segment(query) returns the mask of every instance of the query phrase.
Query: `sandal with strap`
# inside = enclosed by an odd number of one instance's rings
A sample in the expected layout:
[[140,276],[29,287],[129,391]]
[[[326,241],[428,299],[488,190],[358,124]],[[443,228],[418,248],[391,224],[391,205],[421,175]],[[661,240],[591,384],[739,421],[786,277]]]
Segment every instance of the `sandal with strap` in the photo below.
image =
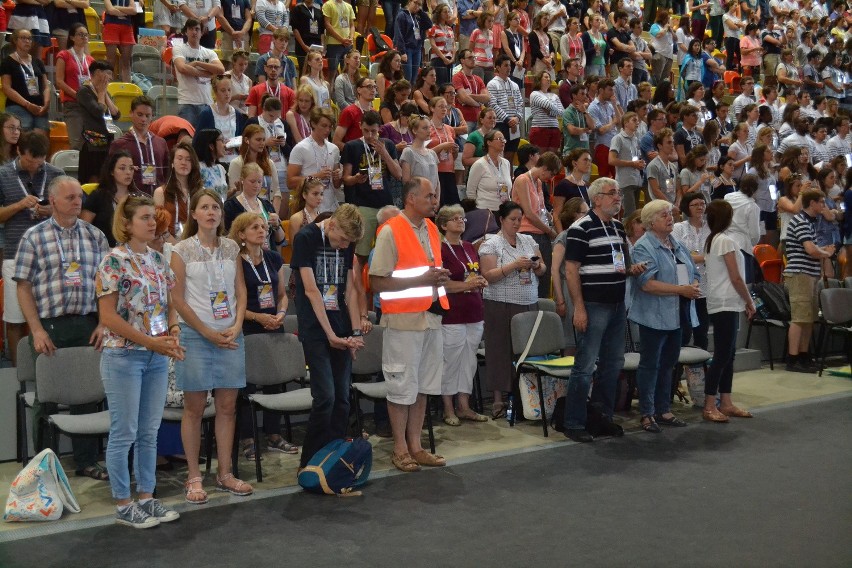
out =
[[[220,478],[217,477],[217,489],[221,491],[228,492],[236,496],[247,496],[252,494],[253,490],[252,486],[236,478],[232,473],[228,473],[224,477]],[[236,483],[232,485],[227,485],[224,483],[232,480]]]
[[299,446],[296,445],[289,442],[282,437],[278,437],[277,439],[267,438],[267,450],[288,454],[299,454]]
[[442,467],[446,466],[446,459],[442,456],[430,453],[423,449],[411,455],[413,458],[420,466],[435,467]]
[[98,463],[96,463],[75,472],[76,476],[89,478],[100,481],[109,481],[109,475],[107,470],[103,466]]
[[395,453],[392,453],[392,464],[399,470],[407,473],[419,471],[421,468],[419,464],[415,461],[409,453],[406,453],[400,456]]
[[489,417],[477,413],[471,410],[470,413],[461,413],[456,416],[461,420],[465,421],[478,422],[487,422]]
[[256,447],[252,441],[250,441],[241,445],[241,450],[243,455],[246,460],[251,461],[255,461],[257,455],[259,461],[263,461],[262,455],[258,456]]
[[507,405],[503,403],[494,403],[492,407],[492,412],[491,416],[492,420],[497,420],[506,416],[506,411]]
[[[202,477],[196,477],[187,480],[185,483],[185,501],[190,504],[199,505],[206,504],[208,501],[208,493],[202,489],[204,488],[193,488],[192,485],[196,483],[200,485],[202,484]],[[198,499],[194,497],[198,495]]]
[[641,417],[641,426],[644,431],[652,433],[661,433],[662,431],[660,427],[655,420],[653,416],[647,415]]

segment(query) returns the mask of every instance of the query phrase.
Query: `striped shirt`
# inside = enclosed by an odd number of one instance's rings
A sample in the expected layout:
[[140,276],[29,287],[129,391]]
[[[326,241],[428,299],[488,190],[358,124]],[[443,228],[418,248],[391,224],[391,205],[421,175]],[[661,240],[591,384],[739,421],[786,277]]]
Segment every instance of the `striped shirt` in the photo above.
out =
[[[97,311],[95,278],[101,261],[111,250],[104,234],[94,226],[78,219],[73,227],[63,228],[51,218],[27,230],[23,236],[17,251],[14,277],[15,281],[27,281],[31,283],[39,317],[43,319],[65,315],[85,315]],[[71,278],[67,276],[68,270],[73,270],[73,263],[79,265],[78,276]],[[79,278],[79,285],[68,283]]]
[[516,117],[520,118],[524,108],[523,98],[519,88],[515,82],[508,78],[504,79],[498,76],[494,76],[488,83],[487,88],[490,95],[490,100],[489,105],[495,112],[498,122],[505,122],[512,117]]
[[[454,35],[452,27],[440,25],[436,24],[427,31],[427,37],[431,40],[432,46],[438,49],[446,57],[451,60],[453,59],[454,39]],[[433,52],[430,57],[435,57]]]
[[805,251],[804,245],[808,240],[816,245],[816,219],[809,216],[803,211],[793,217],[787,227],[785,242],[787,263],[784,273],[789,274],[800,273],[815,277],[820,277],[820,260],[811,256]]
[[840,135],[834,135],[827,143],[827,148],[831,159],[840,156],[852,154],[852,146],[848,139],[841,138]]
[[276,27],[289,26],[290,14],[283,0],[279,0],[274,4],[267,0],[257,0],[255,7],[255,15],[259,24],[261,35],[269,35],[274,33],[266,27],[271,24]]
[[584,302],[613,303],[625,302],[626,273],[616,271],[613,261],[613,253],[621,253],[626,263],[627,251],[624,244],[626,235],[622,224],[617,220],[613,220],[605,225],[593,210],[576,222],[567,230],[565,260],[580,263],[579,271]]
[[474,30],[470,37],[470,46],[474,56],[475,65],[479,67],[488,68],[493,68],[494,64],[494,42],[493,33],[489,30],[484,31],[478,28]]
[[552,128],[559,128],[559,118],[565,110],[558,96],[553,93],[547,93],[537,90],[532,92],[530,96],[531,122],[531,127]]

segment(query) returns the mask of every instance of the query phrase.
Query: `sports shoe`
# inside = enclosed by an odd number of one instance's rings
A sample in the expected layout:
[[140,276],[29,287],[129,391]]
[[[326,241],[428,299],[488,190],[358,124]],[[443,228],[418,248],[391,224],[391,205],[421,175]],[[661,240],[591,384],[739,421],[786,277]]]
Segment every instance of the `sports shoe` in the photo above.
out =
[[623,427],[607,419],[604,419],[599,426],[599,436],[603,436],[620,437],[624,436],[624,432]]
[[154,527],[159,525],[161,521],[146,512],[135,502],[121,509],[117,509],[116,518],[116,523],[132,527],[136,529],[145,529]]
[[593,441],[595,439],[584,429],[569,429],[562,432],[566,437],[575,442],[582,443],[588,443]]
[[140,502],[138,507],[147,514],[163,523],[174,521],[180,518],[180,514],[175,510],[165,507],[160,500],[152,498],[144,503]]
[[800,359],[798,359],[792,362],[788,362],[786,366],[786,371],[793,372],[811,374],[817,373],[820,369],[818,367]]

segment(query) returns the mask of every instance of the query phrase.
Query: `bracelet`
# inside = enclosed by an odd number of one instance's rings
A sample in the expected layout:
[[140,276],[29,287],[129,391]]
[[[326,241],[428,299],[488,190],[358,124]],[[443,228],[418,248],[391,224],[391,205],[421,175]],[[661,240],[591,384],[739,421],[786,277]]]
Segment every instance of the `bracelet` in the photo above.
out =
[[286,314],[286,310],[280,310],[276,312],[276,316],[278,314]]
[[168,327],[168,332],[171,333],[172,329],[175,328],[177,328],[179,332],[180,330],[180,325],[178,324],[172,324],[172,325]]
[[359,337],[363,336],[363,334],[361,330],[353,330],[351,334],[351,337]]
[[363,320],[368,320],[369,322],[369,318],[367,314],[362,314],[361,316],[360,314],[360,319]]

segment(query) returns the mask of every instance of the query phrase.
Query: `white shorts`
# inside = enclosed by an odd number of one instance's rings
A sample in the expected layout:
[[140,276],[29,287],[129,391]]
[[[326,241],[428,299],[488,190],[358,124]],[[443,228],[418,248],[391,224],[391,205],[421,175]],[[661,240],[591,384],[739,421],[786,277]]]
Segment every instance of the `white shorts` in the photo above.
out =
[[477,363],[476,352],[483,334],[484,322],[466,324],[442,324],[443,334],[444,360],[441,390],[441,395],[454,395],[458,393],[471,394]]
[[393,329],[385,329],[382,359],[382,367],[388,390],[387,401],[401,405],[412,405],[416,402],[418,394],[441,395],[441,380],[443,369],[443,334],[441,328],[422,331],[404,331]]
[[17,284],[13,277],[15,272],[15,260],[4,259],[2,265],[2,275],[4,283],[3,292],[4,299],[3,314],[3,321],[14,324],[22,324],[26,322],[19,303],[17,295]]

